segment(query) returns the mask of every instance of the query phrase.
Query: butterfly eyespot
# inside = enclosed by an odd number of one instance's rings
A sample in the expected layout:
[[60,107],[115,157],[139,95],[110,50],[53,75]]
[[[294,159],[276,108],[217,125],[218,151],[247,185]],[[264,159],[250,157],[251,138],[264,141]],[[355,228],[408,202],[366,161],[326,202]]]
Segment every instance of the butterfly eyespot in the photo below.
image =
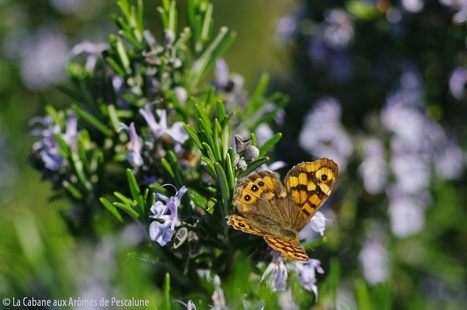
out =
[[259,188],[255,185],[254,184],[251,188],[252,191],[256,192]]
[[322,182],[323,181],[326,181],[328,178],[329,177],[325,174],[324,173],[321,177]]
[[239,227],[243,227],[244,229],[245,225],[243,223],[239,222],[238,225]]
[[244,198],[247,202],[248,201],[251,199],[250,195],[245,195]]
[[257,184],[262,187],[263,185],[264,187],[264,182],[262,181],[261,181]]

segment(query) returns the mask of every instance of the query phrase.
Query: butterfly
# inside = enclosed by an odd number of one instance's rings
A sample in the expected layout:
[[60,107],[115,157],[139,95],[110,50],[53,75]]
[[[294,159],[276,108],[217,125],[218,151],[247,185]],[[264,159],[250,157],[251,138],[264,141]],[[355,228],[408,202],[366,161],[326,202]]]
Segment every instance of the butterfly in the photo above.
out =
[[261,236],[271,248],[279,252],[288,259],[305,261],[309,259],[298,239],[298,233],[304,228],[330,195],[335,187],[338,173],[338,165],[330,159],[322,158],[313,162],[304,162],[293,166],[284,178],[285,188],[278,177],[274,172],[266,170],[252,173],[237,185],[237,193],[234,198],[234,202],[240,215],[227,215],[227,224],[238,230],[251,234]]

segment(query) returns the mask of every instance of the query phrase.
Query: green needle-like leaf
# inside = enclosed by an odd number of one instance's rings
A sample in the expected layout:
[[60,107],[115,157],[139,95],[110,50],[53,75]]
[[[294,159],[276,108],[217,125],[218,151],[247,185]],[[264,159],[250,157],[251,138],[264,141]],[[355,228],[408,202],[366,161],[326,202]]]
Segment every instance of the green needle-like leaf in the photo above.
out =
[[137,181],[131,170],[132,169],[127,169],[126,172],[127,179],[130,191],[131,194],[136,203],[136,206],[139,212],[138,213],[142,215],[145,215],[146,211],[146,207]]
[[118,221],[123,222],[123,219],[120,213],[116,207],[109,201],[106,198],[102,197],[99,199],[101,203],[111,214],[115,216],[115,217]]
[[263,156],[268,153],[270,149],[276,145],[280,139],[281,139],[282,135],[281,133],[277,133],[267,141],[261,146],[259,148],[259,156]]

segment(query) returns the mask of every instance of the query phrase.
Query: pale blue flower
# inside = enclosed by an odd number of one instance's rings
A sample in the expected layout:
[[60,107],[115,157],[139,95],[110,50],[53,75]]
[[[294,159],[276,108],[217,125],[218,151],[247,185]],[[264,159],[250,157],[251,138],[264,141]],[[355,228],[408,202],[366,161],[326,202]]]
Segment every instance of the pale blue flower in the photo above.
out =
[[32,34],[29,35],[24,42],[24,46],[17,56],[21,56],[21,76],[24,83],[27,87],[34,90],[38,90],[60,82],[66,80],[66,66],[68,59],[68,54],[67,38],[59,27],[41,27]]
[[317,280],[316,279],[316,272],[323,274],[324,272],[320,265],[320,261],[315,259],[310,259],[307,261],[295,261],[293,265],[292,265],[296,273],[298,274],[300,283],[303,288],[309,291],[312,291],[315,295],[318,299],[318,289],[316,285]]
[[167,119],[167,110],[157,109],[155,112],[160,120],[157,121],[152,111],[152,107],[154,103],[150,103],[146,105],[145,109],[140,109],[139,111],[146,121],[150,129],[152,137],[157,140],[161,139],[164,135],[168,135],[176,142],[181,144],[185,142],[188,138],[188,134],[184,128],[183,123],[179,121],[172,124],[172,126],[168,128]]
[[[389,257],[388,252],[383,246],[377,231],[373,231],[375,232],[368,234],[370,235],[365,242],[363,247],[360,252],[359,257],[360,264],[362,265],[365,279],[371,284],[375,284],[383,282],[387,280],[389,276]],[[384,230],[380,228],[379,230]]]
[[466,21],[467,19],[467,1],[463,0],[440,0],[440,3],[444,5],[452,8],[457,11],[453,16],[453,22],[458,23],[462,23]]
[[72,151],[76,151],[79,135],[77,128],[77,121],[75,112],[70,110],[68,114],[65,133],[61,134],[61,129],[58,124],[54,124],[52,119],[50,116],[38,117],[33,118],[30,123],[33,124],[37,123],[41,124],[46,128],[35,129],[31,131],[31,135],[42,137],[42,139],[34,144],[33,147],[34,152],[38,153],[45,167],[46,168],[52,171],[58,171],[63,166],[65,159],[61,154],[59,145],[54,135],[61,135],[61,138],[65,141]]
[[121,123],[119,130],[125,129],[126,130],[130,140],[126,146],[127,150],[126,157],[129,163],[134,167],[141,167],[144,163],[143,157],[142,157],[141,153],[143,146],[143,142],[142,138],[137,135],[133,121],[128,127],[126,124]]
[[333,98],[329,97],[320,100],[317,104],[316,108],[311,111],[305,118],[303,127],[299,137],[299,141],[302,148],[317,157],[323,157],[332,158],[339,166],[343,171],[347,165],[347,162],[353,150],[353,143],[340,122],[341,110],[339,103]]
[[451,76],[449,82],[449,89],[451,93],[456,99],[460,100],[464,98],[465,98],[466,93],[467,79],[467,70],[463,67],[456,67],[451,74]]
[[339,9],[333,9],[325,12],[325,20],[321,26],[322,36],[327,45],[334,48],[346,48],[354,36],[353,23],[348,13],[343,10]]
[[65,159],[61,156],[58,143],[54,137],[54,133],[60,133],[60,128],[58,124],[54,124],[52,118],[48,115],[44,117],[36,117],[31,120],[31,124],[40,123],[46,127],[42,129],[36,129],[31,131],[31,135],[41,136],[43,140],[36,142],[33,146],[34,151],[40,154],[41,159],[45,167],[51,171],[55,171],[59,170],[62,165]]
[[401,238],[407,237],[415,234],[421,231],[424,226],[425,220],[425,211],[429,202],[432,200],[428,192],[422,193],[417,197],[410,195],[403,195],[400,190],[393,189],[391,190],[397,192],[400,194],[394,193],[390,195],[389,210],[389,214],[391,226],[391,230],[394,236]]
[[286,266],[284,257],[278,252],[273,250],[271,253],[272,255],[272,260],[264,272],[261,278],[261,281],[267,279],[267,285],[274,291],[281,291],[285,290],[287,282],[288,275],[288,271]]
[[107,43],[93,43],[87,40],[84,40],[76,45],[72,48],[69,54],[70,58],[74,58],[81,54],[86,55],[85,67],[88,72],[93,72],[98,59],[102,57],[102,53],[110,47]]
[[323,213],[321,211],[317,211],[315,215],[312,217],[310,221],[305,227],[299,234],[300,239],[312,240],[315,236],[317,232],[318,233],[322,236],[324,236],[324,232],[326,227],[326,220],[327,220]]
[[210,284],[211,282],[214,286],[214,291],[211,297],[213,304],[210,308],[212,310],[224,310],[229,309],[227,308],[223,290],[221,286],[221,282],[220,278],[217,274],[213,274],[212,270],[206,269],[198,269],[197,272],[199,276],[200,277],[206,279]]
[[450,180],[460,178],[463,172],[466,160],[462,149],[453,141],[448,141],[444,148],[438,151],[435,155],[434,163],[437,176],[444,180]]
[[367,192],[371,194],[377,194],[383,192],[387,183],[388,173],[388,165],[385,159],[385,151],[382,142],[375,138],[369,138],[363,142],[364,154],[363,160],[359,168],[359,172],[363,179],[364,186]]
[[216,60],[215,65],[214,72],[216,80],[215,83],[216,87],[222,89],[227,89],[233,85],[228,85],[231,83],[230,78],[230,73],[229,68],[227,64],[224,59],[220,58]]
[[162,246],[166,245],[172,238],[176,227],[179,223],[178,214],[178,208],[180,205],[182,197],[187,191],[187,187],[184,186],[178,190],[174,196],[168,197],[158,193],[157,198],[161,199],[157,201],[149,210],[154,214],[149,217],[157,220],[150,223],[149,230],[150,239],[157,242]]

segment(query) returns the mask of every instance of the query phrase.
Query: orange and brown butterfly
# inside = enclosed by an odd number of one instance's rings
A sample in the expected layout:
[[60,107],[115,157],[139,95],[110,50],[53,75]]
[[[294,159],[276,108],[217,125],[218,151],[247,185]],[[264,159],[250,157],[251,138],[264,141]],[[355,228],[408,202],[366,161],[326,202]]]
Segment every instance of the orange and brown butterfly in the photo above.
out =
[[270,247],[278,251],[285,257],[289,259],[305,261],[309,259],[298,240],[298,233],[304,228],[330,195],[335,187],[338,173],[338,165],[333,161],[325,157],[313,162],[304,162],[292,167],[285,177],[285,189],[278,177],[274,172],[266,170],[252,173],[237,185],[237,193],[234,198],[234,202],[240,215],[227,215],[227,224],[238,230],[263,237]]

